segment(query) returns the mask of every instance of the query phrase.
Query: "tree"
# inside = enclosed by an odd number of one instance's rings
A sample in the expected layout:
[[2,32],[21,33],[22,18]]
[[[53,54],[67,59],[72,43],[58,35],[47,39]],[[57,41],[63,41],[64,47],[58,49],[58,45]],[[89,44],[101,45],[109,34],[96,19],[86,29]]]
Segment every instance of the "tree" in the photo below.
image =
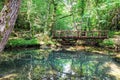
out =
[[[2,37],[0,43],[0,52],[3,50],[8,40],[9,36],[12,31],[17,17],[18,11],[20,5],[20,1],[22,0],[15,1],[17,0],[8,0],[7,3],[6,5],[5,3],[3,10],[2,8],[1,14],[3,14],[0,20],[1,20],[0,26],[0,30],[2,34],[0,36]],[[10,10],[10,7],[12,5],[14,6],[12,6]],[[12,4],[13,1],[14,4]],[[14,5],[15,4],[17,5]]]

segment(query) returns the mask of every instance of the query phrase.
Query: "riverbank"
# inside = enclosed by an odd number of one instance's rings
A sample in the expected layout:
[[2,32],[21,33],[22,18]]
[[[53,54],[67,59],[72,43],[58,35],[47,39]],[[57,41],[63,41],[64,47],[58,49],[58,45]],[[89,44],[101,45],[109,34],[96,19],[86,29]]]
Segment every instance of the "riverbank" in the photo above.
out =
[[59,50],[63,49],[61,50],[76,51],[84,51],[91,52],[96,54],[100,54],[114,56],[114,58],[118,61],[120,61],[120,57],[119,56],[120,52],[119,51],[115,51],[115,49],[110,47],[110,48],[103,45],[104,46],[98,46],[100,47],[93,45],[89,46],[80,44],[81,45],[76,45],[72,46],[72,45],[67,46],[63,45],[60,44],[55,41],[53,41],[50,39],[44,40],[40,40],[36,38],[30,39],[16,38],[12,38],[11,40],[10,38],[6,46],[5,51],[8,50],[6,51],[13,50],[28,49],[48,49],[55,50]]
[[113,50],[115,49],[110,49],[101,47],[91,46],[79,46],[67,47],[63,46],[65,47],[61,48],[69,51],[83,51],[90,52],[96,54],[107,55],[112,57],[116,62],[120,63],[120,52]]
[[58,43],[55,41],[50,40],[44,41],[42,41],[36,38],[30,39],[16,38],[12,38],[11,40],[10,38],[7,44],[5,49],[7,50],[11,49],[10,50],[14,49],[12,50],[17,49],[22,49],[29,48],[27,49],[32,48],[40,49],[39,48],[45,49],[46,47],[46,49],[49,48],[54,50],[67,49],[65,50],[77,51],[75,50],[80,51],[82,51],[80,50],[91,52],[103,54],[113,55],[120,54],[119,51],[115,51],[115,49],[114,48],[110,48],[105,46],[101,46],[89,45],[90,46],[79,44],[81,45],[77,45],[77,44],[73,46],[74,45],[62,45]]

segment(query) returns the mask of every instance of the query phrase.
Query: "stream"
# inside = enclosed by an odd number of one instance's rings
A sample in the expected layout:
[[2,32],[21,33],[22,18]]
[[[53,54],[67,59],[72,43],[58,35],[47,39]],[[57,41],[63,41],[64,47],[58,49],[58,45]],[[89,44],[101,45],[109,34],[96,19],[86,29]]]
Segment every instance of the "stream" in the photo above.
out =
[[35,50],[31,49],[29,50],[7,51],[3,53],[0,57],[0,80],[40,80],[120,80],[120,64],[114,61],[115,60],[110,57],[112,56],[105,55],[82,51],[73,51],[61,50],[55,51],[48,49],[43,49]]

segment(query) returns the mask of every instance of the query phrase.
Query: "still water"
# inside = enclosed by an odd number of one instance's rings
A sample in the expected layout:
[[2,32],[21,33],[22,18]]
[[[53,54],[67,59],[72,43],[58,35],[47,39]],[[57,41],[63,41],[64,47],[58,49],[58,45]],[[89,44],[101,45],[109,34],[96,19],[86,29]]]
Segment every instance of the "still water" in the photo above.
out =
[[110,56],[97,54],[88,52],[80,51],[68,51],[64,50],[54,51],[46,49],[47,50],[38,49],[40,50],[27,50],[15,51],[3,52],[5,53],[0,56],[0,80],[120,80],[120,67],[119,63],[115,62]]

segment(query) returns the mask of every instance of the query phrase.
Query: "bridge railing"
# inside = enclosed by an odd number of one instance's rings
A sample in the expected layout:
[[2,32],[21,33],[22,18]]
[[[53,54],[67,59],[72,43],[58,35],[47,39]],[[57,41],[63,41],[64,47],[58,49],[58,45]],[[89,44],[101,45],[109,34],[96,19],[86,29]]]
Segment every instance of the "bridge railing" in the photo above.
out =
[[60,38],[75,38],[73,39],[77,38],[75,39],[89,38],[107,38],[108,37],[107,33],[108,35],[108,31],[107,30],[103,31],[81,31],[67,30],[57,30],[52,32],[53,34],[53,38],[59,39]]

